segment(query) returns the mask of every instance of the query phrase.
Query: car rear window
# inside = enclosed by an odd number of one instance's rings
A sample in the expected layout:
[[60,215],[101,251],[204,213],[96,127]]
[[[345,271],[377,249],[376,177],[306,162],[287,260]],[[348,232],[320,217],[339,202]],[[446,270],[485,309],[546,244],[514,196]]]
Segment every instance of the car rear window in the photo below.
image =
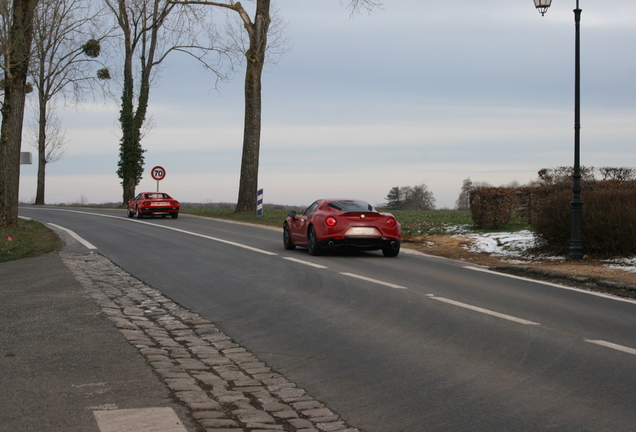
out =
[[153,193],[149,194],[146,194],[146,199],[165,199],[169,197],[165,194],[161,193]]
[[328,206],[344,212],[375,212],[374,208],[369,204],[365,202],[357,201],[338,201],[327,204]]

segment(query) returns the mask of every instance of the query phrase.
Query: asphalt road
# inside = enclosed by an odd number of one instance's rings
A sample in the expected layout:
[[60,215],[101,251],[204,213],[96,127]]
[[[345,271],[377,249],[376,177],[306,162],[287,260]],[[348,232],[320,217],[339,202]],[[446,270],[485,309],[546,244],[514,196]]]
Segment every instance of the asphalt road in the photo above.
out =
[[20,207],[20,215],[71,230],[125,270],[184,306],[202,315],[265,362],[333,409],[348,423],[367,432],[465,431],[636,431],[636,302],[488,272],[457,262],[403,252],[396,258],[384,258],[380,252],[312,257],[304,250],[284,251],[281,231],[183,215],[176,219],[127,219],[125,210],[109,210]]

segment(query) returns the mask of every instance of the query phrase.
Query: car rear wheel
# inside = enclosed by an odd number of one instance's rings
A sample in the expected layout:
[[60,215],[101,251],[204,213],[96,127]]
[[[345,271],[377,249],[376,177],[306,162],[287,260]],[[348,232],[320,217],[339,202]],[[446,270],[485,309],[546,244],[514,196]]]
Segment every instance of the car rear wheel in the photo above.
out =
[[142,213],[140,211],[138,206],[136,209],[136,215],[137,219],[142,219],[143,217]]
[[178,218],[178,213],[173,213],[172,212],[171,217],[174,219]]
[[397,257],[400,251],[400,242],[396,242],[396,245],[392,247],[388,247],[382,248],[383,255],[386,257]]
[[308,235],[308,250],[310,255],[315,256],[321,255],[322,253],[315,231],[315,230],[313,226],[309,228]]
[[289,226],[286,222],[284,225],[283,237],[283,241],[284,247],[287,250],[293,250],[295,249],[295,245],[293,244],[289,230]]

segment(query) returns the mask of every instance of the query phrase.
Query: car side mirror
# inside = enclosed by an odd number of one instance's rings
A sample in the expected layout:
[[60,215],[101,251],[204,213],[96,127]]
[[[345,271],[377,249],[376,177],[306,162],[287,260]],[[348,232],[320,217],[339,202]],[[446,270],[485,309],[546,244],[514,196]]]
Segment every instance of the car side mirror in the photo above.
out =
[[289,213],[288,211],[288,216],[292,218],[293,220],[296,216],[298,214],[294,211],[290,211]]

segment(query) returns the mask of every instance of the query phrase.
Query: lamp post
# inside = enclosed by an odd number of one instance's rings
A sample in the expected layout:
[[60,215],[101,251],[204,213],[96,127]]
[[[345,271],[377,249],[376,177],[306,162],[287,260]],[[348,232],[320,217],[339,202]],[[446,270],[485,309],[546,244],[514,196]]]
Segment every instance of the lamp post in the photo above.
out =
[[[580,145],[580,22],[582,10],[579,7],[579,0],[576,0],[575,19],[575,98],[574,133],[574,156],[573,179],[573,200],[570,202],[571,206],[571,237],[569,257],[574,260],[580,260],[583,258],[582,245],[582,209],[583,203],[581,199]],[[550,6],[552,0],[534,0],[535,6],[543,16]]]

